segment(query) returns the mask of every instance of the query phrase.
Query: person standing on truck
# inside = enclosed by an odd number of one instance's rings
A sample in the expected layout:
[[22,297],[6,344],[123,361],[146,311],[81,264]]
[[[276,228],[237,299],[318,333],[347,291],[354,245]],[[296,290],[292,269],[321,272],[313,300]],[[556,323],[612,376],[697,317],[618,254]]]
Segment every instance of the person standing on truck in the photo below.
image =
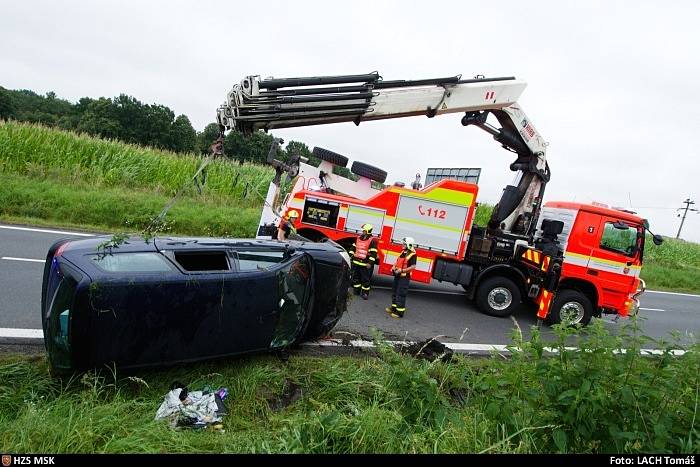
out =
[[406,236],[403,240],[403,249],[396,262],[393,266],[391,270],[394,276],[392,291],[392,306],[385,309],[393,318],[402,318],[406,312],[405,304],[409,286],[411,273],[416,268],[417,258],[415,250],[415,242],[413,238]]
[[374,266],[377,261],[378,252],[376,239],[372,235],[373,225],[366,223],[362,227],[362,234],[357,238],[350,251],[352,259],[352,282],[354,293],[359,295],[367,301],[370,289],[370,282]]
[[287,240],[291,234],[296,234],[296,229],[294,223],[298,217],[298,212],[295,210],[291,210],[287,212],[286,216],[282,217],[280,220],[277,231],[277,240],[282,241]]

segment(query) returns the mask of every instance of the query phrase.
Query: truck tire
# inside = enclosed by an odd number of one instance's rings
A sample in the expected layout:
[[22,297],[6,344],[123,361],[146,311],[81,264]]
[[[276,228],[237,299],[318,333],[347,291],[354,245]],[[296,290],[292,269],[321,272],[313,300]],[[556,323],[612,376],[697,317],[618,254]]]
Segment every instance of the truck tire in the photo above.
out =
[[521,292],[517,285],[510,279],[503,277],[495,276],[485,280],[478,286],[475,298],[478,309],[488,315],[499,317],[506,317],[511,315],[520,307],[521,301]]
[[341,167],[346,167],[349,161],[347,157],[323,148],[317,147],[313,147],[312,154],[316,157],[322,160]]
[[548,319],[551,324],[564,324],[568,326],[574,326],[579,325],[584,326],[588,325],[592,317],[593,311],[593,305],[586,295],[577,290],[571,289],[565,289],[556,293],[549,314]]
[[387,177],[387,173],[383,170],[365,163],[354,161],[351,167],[351,172],[359,176],[368,178],[379,183],[384,183]]

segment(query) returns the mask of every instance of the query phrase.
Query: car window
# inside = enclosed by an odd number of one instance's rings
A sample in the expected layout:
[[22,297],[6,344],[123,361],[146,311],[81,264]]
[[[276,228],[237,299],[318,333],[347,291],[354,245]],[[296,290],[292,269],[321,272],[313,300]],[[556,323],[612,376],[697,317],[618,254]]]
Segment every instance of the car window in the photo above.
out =
[[627,256],[633,256],[635,252],[635,248],[637,241],[637,229],[628,226],[626,229],[619,229],[614,227],[612,222],[606,222],[602,235],[600,243],[601,248],[618,252]]
[[91,259],[98,267],[105,271],[112,272],[167,272],[171,270],[168,262],[160,253],[144,252],[142,253],[118,253],[93,256]]
[[253,271],[266,270],[276,265],[284,260],[284,251],[278,250],[238,250],[234,253],[238,261],[238,267],[240,271]]

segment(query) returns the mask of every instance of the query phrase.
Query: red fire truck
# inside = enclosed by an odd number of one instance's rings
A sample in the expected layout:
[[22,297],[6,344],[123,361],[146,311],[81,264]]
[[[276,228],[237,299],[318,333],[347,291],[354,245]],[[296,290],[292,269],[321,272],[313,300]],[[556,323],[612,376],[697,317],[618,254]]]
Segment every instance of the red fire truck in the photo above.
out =
[[[388,176],[383,170],[355,160],[350,170],[360,178],[355,181],[334,174],[334,166],[347,166],[348,158],[320,147],[312,151],[322,162],[316,168],[297,156],[285,161],[276,160],[278,140],[274,142],[267,160],[277,171],[269,188],[257,236],[266,237],[274,231],[275,219],[295,209],[300,215],[296,227],[301,236],[316,241],[330,239],[349,246],[365,223],[373,224],[379,247],[379,273],[388,275],[401,249],[402,237],[415,238],[418,263],[412,279],[427,283],[434,279],[461,285],[482,311],[493,316],[509,316],[524,303],[533,302],[539,318],[559,322],[587,324],[593,314],[607,312],[625,315],[632,311],[643,288],[638,277],[648,223],[631,213],[590,205],[554,202],[542,207],[542,199],[550,174],[545,155],[547,145],[516,102],[526,84],[513,78],[478,78],[467,80],[456,77],[414,81],[384,81],[376,74],[262,80],[259,76],[248,76],[230,92],[226,103],[219,110],[218,119],[222,132],[228,128],[250,131],[352,121],[358,124],[365,121],[421,115],[432,116],[463,111],[462,125],[473,125],[491,134],[504,148],[518,155],[509,168],[516,173],[515,183],[506,187],[486,226],[473,226],[478,190],[476,184],[444,179],[418,190],[399,184],[377,188]],[[281,204],[279,199],[281,179],[285,172],[294,186]],[[502,128],[497,128],[487,121],[489,115],[495,116]]]

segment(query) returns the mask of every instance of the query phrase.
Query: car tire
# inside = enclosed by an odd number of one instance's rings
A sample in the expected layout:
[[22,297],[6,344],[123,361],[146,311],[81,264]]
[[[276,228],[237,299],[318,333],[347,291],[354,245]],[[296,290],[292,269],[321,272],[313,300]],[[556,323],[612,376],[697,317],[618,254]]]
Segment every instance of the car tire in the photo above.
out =
[[342,155],[326,149],[318,147],[313,147],[312,154],[316,157],[322,160],[341,167],[346,167],[350,159]]
[[565,289],[556,293],[548,317],[548,321],[552,324],[564,324],[568,326],[574,326],[578,325],[585,326],[589,324],[593,314],[593,305],[587,296],[578,290],[570,289]]
[[505,317],[509,316],[519,309],[521,302],[521,292],[517,285],[511,280],[507,278],[498,276],[486,279],[478,286],[475,299],[479,310],[488,315],[498,317]]
[[354,161],[351,167],[351,172],[356,175],[363,177],[369,178],[369,179],[379,183],[385,183],[387,176],[387,172],[383,170],[373,166],[358,161]]

